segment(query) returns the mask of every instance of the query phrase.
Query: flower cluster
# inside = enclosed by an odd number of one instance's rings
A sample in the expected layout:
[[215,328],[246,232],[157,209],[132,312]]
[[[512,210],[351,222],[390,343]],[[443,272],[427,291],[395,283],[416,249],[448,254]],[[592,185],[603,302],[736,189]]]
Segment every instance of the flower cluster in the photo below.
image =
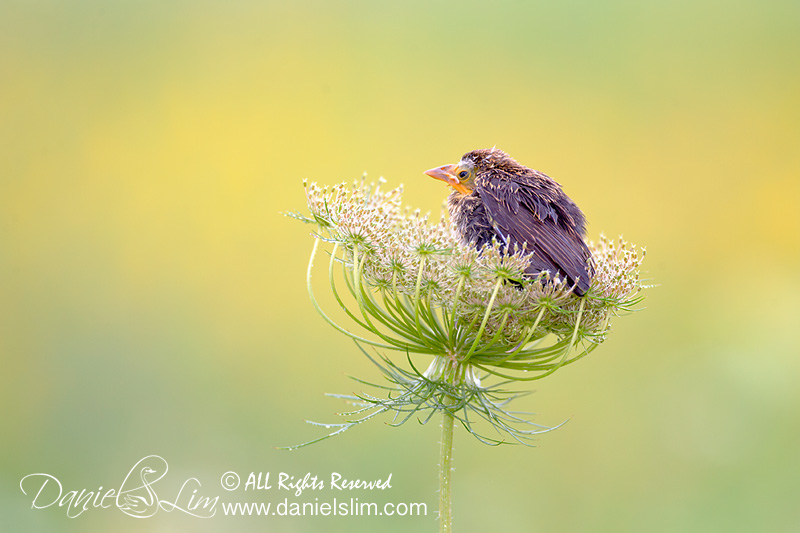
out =
[[[343,184],[323,188],[313,183],[305,186],[310,215],[289,214],[318,228],[308,274],[309,291],[316,308],[334,328],[356,340],[367,356],[374,360],[400,392],[387,399],[361,396],[363,410],[393,411],[397,414],[448,409],[472,432],[468,413],[474,412],[500,430],[517,438],[531,432],[513,429],[506,423],[522,421],[502,409],[504,389],[482,386],[478,374],[501,376],[504,380],[521,381],[541,378],[587,354],[607,337],[611,317],[631,310],[641,299],[643,286],[638,272],[645,252],[625,242],[605,239],[590,244],[594,272],[589,290],[579,298],[567,280],[543,271],[537,278],[524,275],[531,256],[525,249],[510,249],[497,241],[479,250],[459,243],[444,215],[434,222],[418,211],[405,210],[401,203],[402,188],[384,190],[381,183],[368,183],[363,179],[351,185]],[[330,248],[328,277],[332,292],[355,328],[344,328],[322,311],[314,296],[311,280],[314,259],[321,244]],[[413,371],[404,370],[383,355],[374,358],[366,347],[406,352]],[[411,354],[434,356],[427,371],[417,372]]]

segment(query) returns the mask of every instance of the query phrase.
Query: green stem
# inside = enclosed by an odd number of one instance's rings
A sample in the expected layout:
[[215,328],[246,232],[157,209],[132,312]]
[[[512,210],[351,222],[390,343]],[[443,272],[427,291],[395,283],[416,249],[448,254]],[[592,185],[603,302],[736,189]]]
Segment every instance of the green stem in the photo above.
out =
[[418,332],[422,334],[419,311],[420,301],[421,282],[426,262],[425,260],[425,256],[421,256],[420,263],[419,271],[416,282],[414,297],[414,315],[417,328]]
[[475,351],[480,341],[487,323],[500,287],[503,283],[503,279],[499,279],[496,283],[488,304],[480,327],[473,343],[470,349],[464,359],[465,360],[469,359]]
[[441,444],[440,453],[440,468],[439,521],[439,533],[452,533],[452,510],[451,505],[452,501],[451,488],[452,460],[454,425],[454,415],[446,409],[443,410]]

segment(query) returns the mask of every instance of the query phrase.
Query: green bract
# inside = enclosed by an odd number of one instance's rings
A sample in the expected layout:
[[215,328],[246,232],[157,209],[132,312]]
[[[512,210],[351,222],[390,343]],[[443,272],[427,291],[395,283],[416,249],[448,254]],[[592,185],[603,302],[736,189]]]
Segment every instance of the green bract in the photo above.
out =
[[[504,408],[518,393],[505,388],[512,382],[540,379],[583,357],[604,341],[609,331],[611,317],[630,310],[642,299],[639,269],[644,253],[627,243],[604,238],[591,245],[594,273],[589,291],[579,298],[566,280],[544,273],[535,278],[523,276],[530,257],[525,249],[509,249],[497,242],[480,250],[460,244],[443,216],[436,224],[418,211],[404,210],[401,205],[401,188],[385,191],[379,185],[361,180],[350,186],[343,184],[322,188],[313,183],[305,187],[310,215],[290,214],[317,227],[307,278],[309,293],[317,310],[331,326],[352,339],[388,378],[388,385],[375,385],[387,392],[383,399],[370,395],[346,396],[360,407],[344,415],[352,419],[337,426],[336,434],[387,410],[395,412],[395,424],[401,424],[417,413],[424,423],[436,412],[447,411],[474,435],[486,443],[506,443],[508,436],[523,443],[534,434],[551,429],[535,425]],[[312,286],[313,265],[322,247],[328,251],[327,278],[332,293],[349,321],[346,325],[335,322],[317,303]],[[496,439],[476,430],[475,421],[483,419],[501,433]],[[385,355],[386,350],[404,353],[407,365],[400,366]]]

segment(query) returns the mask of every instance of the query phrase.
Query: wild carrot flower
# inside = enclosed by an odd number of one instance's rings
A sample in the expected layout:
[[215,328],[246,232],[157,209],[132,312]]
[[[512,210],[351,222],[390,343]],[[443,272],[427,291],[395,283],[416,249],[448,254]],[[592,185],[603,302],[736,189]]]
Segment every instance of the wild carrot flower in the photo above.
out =
[[[329,437],[384,412],[394,412],[394,424],[399,425],[414,417],[426,422],[437,412],[445,412],[483,442],[496,444],[512,440],[526,444],[533,435],[552,429],[536,425],[505,407],[521,393],[507,390],[510,383],[540,379],[587,355],[607,338],[613,317],[630,311],[642,298],[643,283],[638,272],[645,252],[620,239],[616,241],[603,237],[590,244],[594,273],[589,290],[580,298],[566,280],[545,272],[534,278],[524,276],[531,255],[524,249],[510,249],[496,241],[479,250],[460,244],[444,216],[434,221],[417,211],[405,210],[401,204],[402,188],[388,190],[363,180],[324,188],[313,183],[305,185],[309,213],[289,215],[315,226],[313,248],[307,272],[308,291],[317,310],[333,328],[353,339],[364,354],[378,366],[390,384],[374,385],[386,395],[343,396],[358,405]],[[311,280],[315,261],[323,247],[328,253],[327,278],[329,286],[348,323],[338,323],[318,305]],[[486,422],[497,431],[487,435],[479,421]],[[389,357],[386,352],[400,352],[403,363]]]
[[[387,411],[394,414],[392,425],[400,425],[413,418],[426,422],[439,412],[443,418],[439,473],[439,532],[451,532],[451,466],[454,420],[483,442],[495,445],[513,440],[526,445],[534,435],[554,429],[537,425],[505,406],[522,393],[507,389],[513,383],[540,379],[587,355],[607,338],[613,317],[629,312],[643,298],[639,269],[645,253],[621,239],[614,241],[601,236],[597,243],[590,243],[594,274],[589,289],[580,297],[566,280],[545,271],[533,278],[524,276],[531,257],[528,251],[493,242],[478,250],[460,243],[443,216],[434,222],[420,212],[402,209],[400,188],[387,190],[364,180],[322,188],[313,183],[305,186],[309,213],[289,215],[314,226],[314,242],[307,272],[307,284],[312,303],[327,323],[354,340],[359,349],[379,367],[389,384],[373,384],[383,395],[340,396],[357,405],[354,411],[342,414],[349,420],[340,424],[319,424],[336,430],[303,446],[333,436]],[[322,309],[314,295],[312,275],[321,247],[328,251],[327,279],[332,294],[346,317],[347,326],[338,323]],[[404,355],[393,359],[386,354],[393,351]],[[496,430],[487,436],[484,426]],[[395,361],[405,356],[405,364]]]

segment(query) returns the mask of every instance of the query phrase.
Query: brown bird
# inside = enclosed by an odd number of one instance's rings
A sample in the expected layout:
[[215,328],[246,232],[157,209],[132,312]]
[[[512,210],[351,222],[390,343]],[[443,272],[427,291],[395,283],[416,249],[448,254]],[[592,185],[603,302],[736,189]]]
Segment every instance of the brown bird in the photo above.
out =
[[585,217],[579,208],[562,190],[557,182],[545,174],[522,165],[503,151],[494,148],[476,150],[466,153],[457,164],[451,164],[428,170],[425,174],[444,181],[454,189],[448,198],[448,207],[451,220],[462,243],[482,248],[494,238],[508,246],[527,244],[527,252],[534,252],[527,273],[534,277],[544,270],[567,278],[575,287],[574,292],[580,296],[589,289],[592,269],[589,250],[584,241],[585,229]]

